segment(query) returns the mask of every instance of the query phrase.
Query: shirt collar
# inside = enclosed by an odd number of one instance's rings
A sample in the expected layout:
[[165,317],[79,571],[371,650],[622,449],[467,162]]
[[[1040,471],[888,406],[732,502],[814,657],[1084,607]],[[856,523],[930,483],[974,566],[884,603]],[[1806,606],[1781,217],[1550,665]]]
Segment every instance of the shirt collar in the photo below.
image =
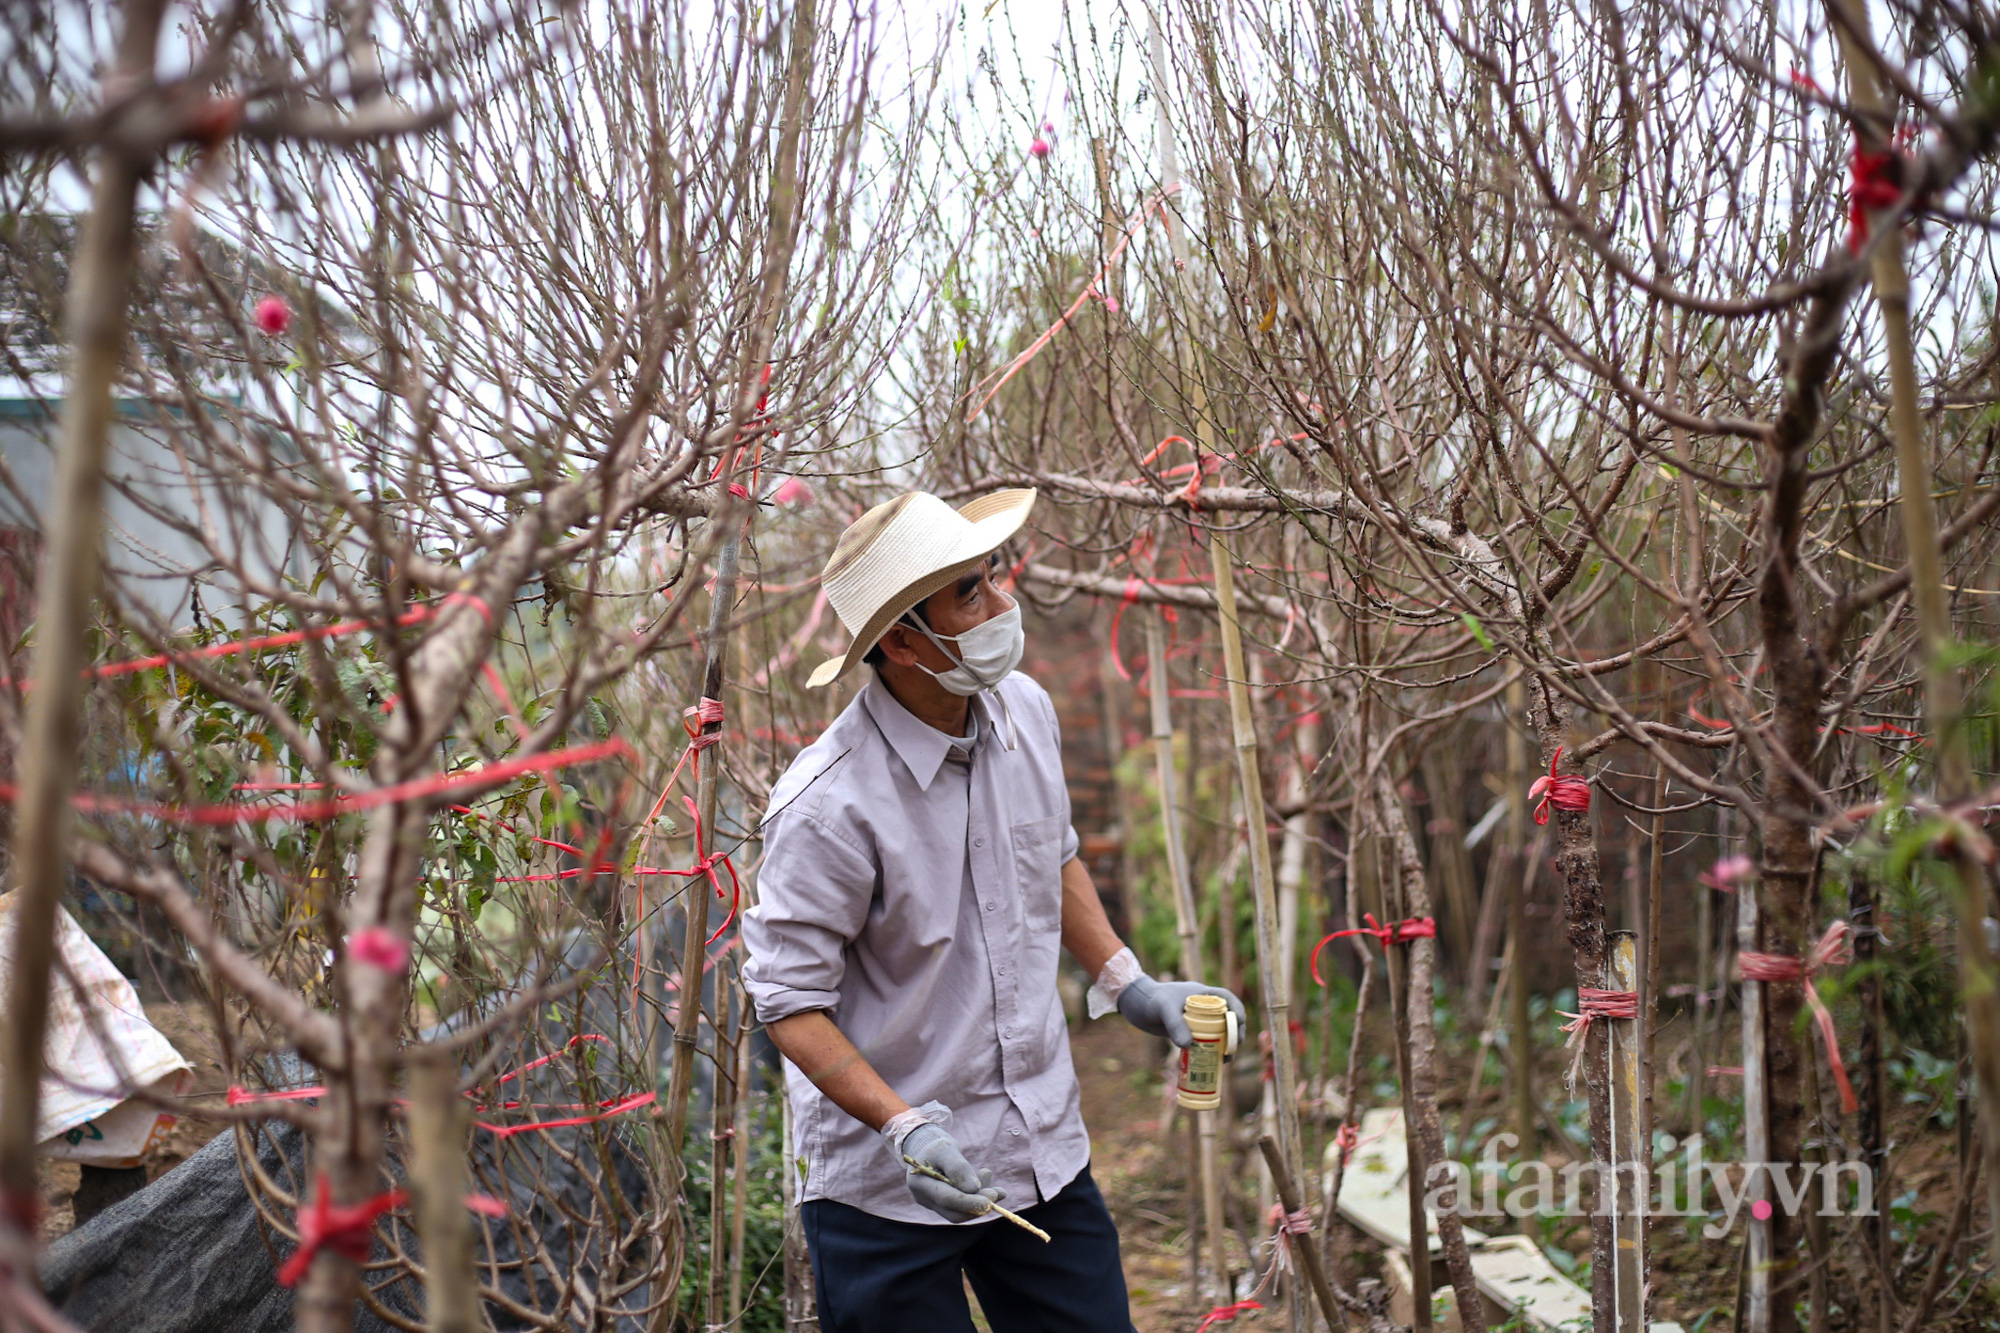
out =
[[[865,686],[861,697],[877,727],[909,770],[921,789],[927,792],[951,748],[951,740],[944,733],[917,718],[904,707],[877,675]],[[973,697],[972,708],[983,711],[987,707],[982,694]],[[982,728],[980,742],[986,738]]]

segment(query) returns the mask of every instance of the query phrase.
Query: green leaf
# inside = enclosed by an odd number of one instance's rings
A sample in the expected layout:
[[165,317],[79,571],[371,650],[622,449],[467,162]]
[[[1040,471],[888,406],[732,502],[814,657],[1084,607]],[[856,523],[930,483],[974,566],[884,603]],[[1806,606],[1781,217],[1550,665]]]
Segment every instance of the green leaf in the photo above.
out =
[[1494,643],[1478,618],[1468,612],[1461,616],[1462,622],[1484,650],[1490,653],[1495,650]]

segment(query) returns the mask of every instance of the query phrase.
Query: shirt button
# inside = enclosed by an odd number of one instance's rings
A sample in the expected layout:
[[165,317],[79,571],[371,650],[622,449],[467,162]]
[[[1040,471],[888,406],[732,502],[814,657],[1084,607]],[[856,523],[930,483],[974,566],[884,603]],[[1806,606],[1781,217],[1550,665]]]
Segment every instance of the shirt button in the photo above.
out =
[[1015,1129],[1009,1131],[1011,1137],[1020,1138],[1022,1131]]
[[987,900],[984,905],[986,910],[990,912],[996,909],[996,903],[992,900]]
[[1003,1031],[1003,1037],[1011,1039],[1014,1035],[1014,1029],[1010,1027]]
[[976,848],[983,848],[984,842],[984,838],[975,838],[972,845]]

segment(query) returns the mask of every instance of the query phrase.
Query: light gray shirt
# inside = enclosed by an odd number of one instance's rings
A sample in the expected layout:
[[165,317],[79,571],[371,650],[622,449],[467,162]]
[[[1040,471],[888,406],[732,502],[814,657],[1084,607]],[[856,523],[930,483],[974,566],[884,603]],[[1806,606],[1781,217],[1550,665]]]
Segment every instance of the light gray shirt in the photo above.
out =
[[[1062,866],[1077,853],[1053,704],[1035,681],[1017,672],[1002,683],[1004,713],[984,693],[974,699],[975,729],[969,754],[902,707],[879,680],[871,681],[820,738],[799,755],[771,792],[757,905],[744,919],[745,982],[762,1023],[823,1009],[894,1091],[913,1106],[937,1099],[954,1112],[950,1131],[976,1168],[989,1168],[1015,1207],[1052,1197],[1075,1178],[1090,1157],[1057,982]],[[908,1195],[904,1172],[878,1133],[841,1110],[787,1061],[795,1133],[787,1161],[805,1160],[803,1199],[828,1198],[898,1221],[945,1224]],[[1010,711],[1017,744],[1007,749]]]

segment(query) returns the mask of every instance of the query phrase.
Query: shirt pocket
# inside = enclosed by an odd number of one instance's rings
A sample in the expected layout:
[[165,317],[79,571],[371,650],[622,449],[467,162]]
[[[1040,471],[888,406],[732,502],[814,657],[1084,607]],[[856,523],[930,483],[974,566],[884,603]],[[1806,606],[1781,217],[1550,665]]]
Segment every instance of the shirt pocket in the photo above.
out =
[[1032,926],[1046,928],[1058,926],[1061,914],[1061,855],[1067,821],[1065,814],[1058,814],[1013,825],[1011,834],[1017,879],[1026,922]]

